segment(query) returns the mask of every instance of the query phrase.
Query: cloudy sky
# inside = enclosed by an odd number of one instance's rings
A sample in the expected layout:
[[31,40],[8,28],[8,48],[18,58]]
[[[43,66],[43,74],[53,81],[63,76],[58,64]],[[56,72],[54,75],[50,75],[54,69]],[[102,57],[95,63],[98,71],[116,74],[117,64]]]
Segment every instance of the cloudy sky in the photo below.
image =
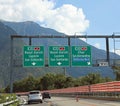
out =
[[[18,21],[16,22],[23,21],[32,21],[39,22],[40,25],[45,27],[54,29],[60,32],[62,32],[70,35],[79,34],[84,33],[82,34],[95,35],[112,35],[114,31],[115,32],[120,32],[120,14],[119,12],[120,8],[119,3],[120,5],[120,0],[0,0],[0,18],[1,20],[12,21]],[[101,44],[102,40],[98,41],[94,40],[94,42],[87,40],[88,41],[95,46],[102,49],[105,44]]]

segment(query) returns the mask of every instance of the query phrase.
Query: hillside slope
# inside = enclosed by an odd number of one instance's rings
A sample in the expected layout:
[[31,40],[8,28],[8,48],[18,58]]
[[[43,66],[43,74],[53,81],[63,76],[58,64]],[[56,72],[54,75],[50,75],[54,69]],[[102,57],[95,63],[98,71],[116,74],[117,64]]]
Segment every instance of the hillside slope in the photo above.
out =
[[1,87],[4,86],[6,86],[9,82],[9,80],[5,80],[5,79],[9,79],[10,78],[9,74],[10,72],[9,67],[10,69],[10,35],[12,34],[16,34],[16,32],[11,28],[7,26],[0,22],[0,64],[1,62],[0,67],[0,81]]

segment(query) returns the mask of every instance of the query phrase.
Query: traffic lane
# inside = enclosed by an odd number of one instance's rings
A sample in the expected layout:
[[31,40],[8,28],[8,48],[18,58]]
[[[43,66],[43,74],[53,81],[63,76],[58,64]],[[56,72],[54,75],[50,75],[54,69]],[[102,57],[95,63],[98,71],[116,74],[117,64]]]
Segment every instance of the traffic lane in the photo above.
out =
[[21,106],[51,106],[51,101],[49,99],[45,99],[44,98],[43,103],[34,103],[28,104],[28,96],[21,96],[19,97],[20,105]]
[[49,103],[42,102],[44,103],[34,103],[21,105],[22,106],[50,106]]
[[52,97],[52,98],[49,102],[52,102],[50,103],[51,105],[52,106],[120,106],[120,102],[110,101],[100,100],[86,99],[79,98],[78,101],[76,98],[72,98],[60,97]]

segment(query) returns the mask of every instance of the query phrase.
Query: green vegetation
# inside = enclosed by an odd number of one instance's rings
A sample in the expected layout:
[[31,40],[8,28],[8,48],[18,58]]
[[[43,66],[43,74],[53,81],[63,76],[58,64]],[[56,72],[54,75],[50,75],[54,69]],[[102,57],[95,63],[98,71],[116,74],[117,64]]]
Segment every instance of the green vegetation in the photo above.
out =
[[[3,103],[7,102],[18,99],[16,98],[16,94],[7,94],[3,93],[1,94],[0,95],[0,104]],[[15,101],[15,105],[17,103],[18,105],[18,101],[16,103]],[[13,106],[13,105],[12,104],[12,106]]]
[[[101,77],[100,74],[96,73],[91,73],[86,76],[78,78],[74,78],[69,76],[66,76],[62,74],[54,74],[51,73],[47,74],[42,77],[36,78],[31,75],[28,75],[30,76],[20,81],[16,81],[13,86],[14,86],[13,89],[14,92],[23,92],[33,90],[44,90],[57,89],[62,88],[73,87],[77,86],[88,85],[92,84],[101,83],[105,82],[112,81],[111,79],[106,77],[106,78]],[[9,86],[4,90],[7,92],[9,92]]]
[[17,102],[19,101],[15,102],[9,105],[10,106],[19,106],[19,102]]
[[120,66],[113,66],[112,68],[114,69],[116,76],[116,80],[119,81],[120,81]]

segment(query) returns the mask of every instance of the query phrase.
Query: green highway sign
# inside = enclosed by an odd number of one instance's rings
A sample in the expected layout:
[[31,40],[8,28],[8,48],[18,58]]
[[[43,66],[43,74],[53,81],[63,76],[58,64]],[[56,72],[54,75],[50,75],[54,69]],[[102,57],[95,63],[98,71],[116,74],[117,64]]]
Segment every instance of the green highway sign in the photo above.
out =
[[37,67],[44,66],[44,47],[42,46],[24,46],[23,51],[23,66],[26,67]]
[[92,65],[91,56],[91,47],[89,46],[72,46],[71,49],[71,66],[91,66]]
[[49,66],[63,66],[61,67],[65,66],[69,66],[70,65],[70,61],[69,56],[70,58],[69,53],[69,46],[49,46]]

